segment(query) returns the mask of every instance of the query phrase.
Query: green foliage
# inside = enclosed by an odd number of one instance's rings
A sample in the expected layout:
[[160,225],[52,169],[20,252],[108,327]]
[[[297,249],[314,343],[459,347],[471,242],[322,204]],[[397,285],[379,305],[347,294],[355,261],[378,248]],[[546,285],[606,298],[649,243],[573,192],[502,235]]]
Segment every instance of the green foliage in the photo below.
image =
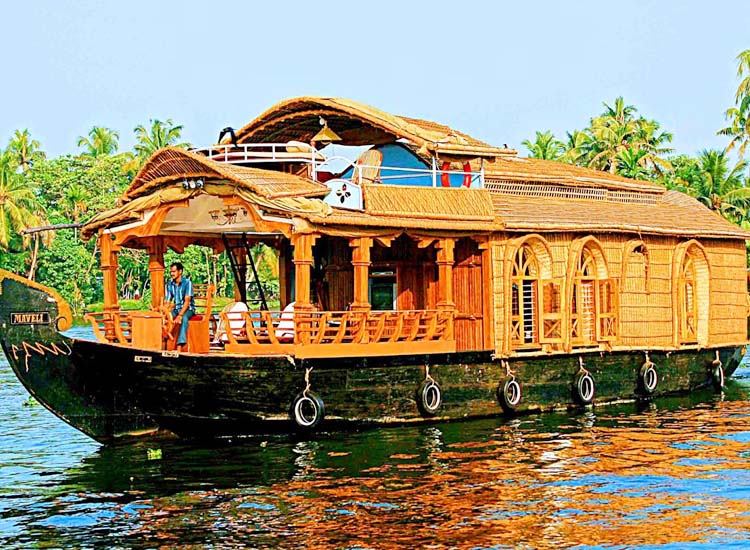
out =
[[737,55],[738,66],[737,75],[741,80],[735,95],[735,105],[725,111],[725,117],[729,125],[718,131],[718,135],[724,135],[731,138],[724,152],[728,152],[736,147],[741,160],[750,141],[750,50],[746,50]]
[[738,224],[747,219],[748,211],[750,204],[750,189],[747,185],[747,179],[744,173],[748,165],[747,161],[741,161],[733,168],[729,169],[729,160],[725,152],[711,150],[702,152],[698,160],[699,170],[699,176],[688,188],[688,193],[695,197],[702,202],[709,208],[718,212],[731,221]]
[[37,163],[29,173],[29,178],[39,190],[40,199],[49,207],[52,223],[70,222],[99,211],[114,207],[118,196],[122,194],[130,182],[130,178],[123,174],[123,167],[127,160],[120,156],[93,157],[84,155],[76,157],[66,156]]
[[16,170],[17,157],[10,151],[0,152],[0,249],[4,250],[25,248],[28,244],[28,238],[21,237],[20,232],[29,227],[37,225],[41,218],[41,207],[33,186],[25,174],[19,174]]
[[23,172],[27,172],[33,165],[37,161],[45,158],[45,154],[40,149],[40,142],[31,138],[28,128],[23,130],[16,130],[8,145],[7,151],[11,156],[17,165]]
[[673,150],[665,146],[672,141],[672,134],[660,131],[660,123],[637,115],[637,109],[631,105],[626,105],[622,97],[618,97],[612,106],[604,104],[605,110],[601,115],[592,118],[588,127],[568,135],[568,147],[563,160],[586,167],[607,171],[628,177],[645,178],[658,176],[671,168],[670,162],[664,157]]
[[100,157],[112,155],[117,152],[119,145],[119,134],[115,131],[108,128],[95,126],[88,132],[88,138],[84,137],[79,137],[77,145],[84,148],[83,154],[94,157]]
[[549,131],[541,132],[537,131],[534,142],[533,143],[526,139],[521,143],[528,149],[530,153],[529,157],[546,160],[560,160],[565,152],[565,144],[555,138],[553,134]]
[[38,280],[44,284],[56,289],[70,304],[74,315],[80,316],[84,310],[85,304],[100,300],[102,295],[102,276],[99,266],[98,258],[92,254],[93,242],[85,246],[75,235],[73,230],[67,229],[58,231],[55,239],[50,247],[42,250],[39,255]]
[[134,155],[130,161],[124,166],[125,171],[132,173],[137,172],[151,155],[159,149],[170,146],[185,148],[189,147],[189,144],[185,142],[179,142],[183,128],[183,125],[175,125],[171,119],[168,119],[164,122],[157,119],[149,120],[151,126],[147,129],[144,125],[139,125],[135,127],[134,131],[136,138],[136,144],[134,147]]

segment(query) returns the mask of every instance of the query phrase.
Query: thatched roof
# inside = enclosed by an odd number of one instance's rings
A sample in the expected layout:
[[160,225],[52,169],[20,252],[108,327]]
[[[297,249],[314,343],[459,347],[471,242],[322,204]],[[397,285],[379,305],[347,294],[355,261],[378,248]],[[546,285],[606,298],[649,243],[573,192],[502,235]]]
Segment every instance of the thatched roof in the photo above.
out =
[[349,145],[368,145],[390,143],[400,139],[407,140],[425,151],[448,155],[476,157],[493,157],[516,154],[513,150],[495,147],[442,124],[391,114],[358,102],[341,98],[300,97],[279,103],[236,132],[238,143],[282,143],[293,140],[309,142],[321,128],[320,117],[324,117],[330,128],[342,138],[342,143]]
[[663,186],[650,182],[631,179],[607,172],[581,167],[561,162],[537,159],[505,156],[498,158],[493,162],[489,162],[484,165],[486,179],[529,182],[542,182],[562,184],[574,186],[615,189],[662,195],[666,191]]
[[315,197],[325,196],[329,189],[323,184],[301,177],[276,171],[247,167],[212,161],[201,155],[177,148],[167,147],[156,152],[144,165],[121,198],[122,202],[126,202],[162,186],[188,179],[202,178],[208,180],[228,181],[245,188],[261,196],[271,199],[296,196]]
[[528,232],[547,231],[576,231],[593,233],[610,232],[626,232],[669,235],[688,237],[705,237],[750,239],[749,232],[729,222],[694,199],[676,191],[666,191],[660,200],[650,203],[578,200],[555,197],[533,197],[491,193],[496,216],[502,221],[507,230]]
[[[324,116],[330,127],[350,144],[388,143],[398,139],[407,140],[409,147],[449,157],[473,157],[472,166],[478,170],[480,156],[485,173],[485,189],[414,187],[377,184],[363,185],[365,212],[332,208],[318,199],[328,194],[328,186],[302,177],[276,171],[215,162],[203,156],[175,148],[161,149],[148,160],[122,197],[120,207],[94,217],[84,229],[83,235],[92,235],[97,229],[116,226],[138,218],[144,211],[173,200],[193,199],[201,193],[235,196],[266,211],[320,226],[385,228],[424,229],[459,231],[568,231],[595,232],[618,231],[695,237],[750,238],[750,233],[730,223],[690,197],[655,184],[552,161],[518,158],[514,151],[494,147],[440,124],[390,114],[346,99],[302,97],[279,103],[236,133],[240,142],[276,143],[294,140],[309,141],[320,129],[319,117]],[[202,178],[209,190],[183,190],[182,180]]]

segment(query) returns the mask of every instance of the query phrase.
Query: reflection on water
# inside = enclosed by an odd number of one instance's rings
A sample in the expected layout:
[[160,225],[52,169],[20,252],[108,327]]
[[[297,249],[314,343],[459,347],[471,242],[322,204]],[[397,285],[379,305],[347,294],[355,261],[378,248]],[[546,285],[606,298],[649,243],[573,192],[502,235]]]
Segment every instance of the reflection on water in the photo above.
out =
[[589,411],[576,416],[553,415],[341,433],[323,434],[311,441],[282,437],[197,445],[167,439],[103,448],[54,418],[39,405],[24,406],[28,398],[4,362],[0,366],[0,547],[7,549],[48,548],[472,548],[707,548],[750,545],[750,368],[741,369],[722,399],[706,394],[694,398],[659,400],[638,411],[632,406]]

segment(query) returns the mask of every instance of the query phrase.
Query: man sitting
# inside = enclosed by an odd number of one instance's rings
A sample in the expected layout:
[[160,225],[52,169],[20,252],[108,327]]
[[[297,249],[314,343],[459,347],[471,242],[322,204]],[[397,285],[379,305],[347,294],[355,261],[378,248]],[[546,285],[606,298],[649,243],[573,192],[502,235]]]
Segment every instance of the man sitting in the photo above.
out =
[[177,339],[177,350],[183,352],[187,351],[187,335],[189,320],[195,313],[195,306],[193,300],[194,291],[192,283],[189,278],[183,276],[183,265],[179,262],[173,262],[170,267],[170,276],[171,280],[166,284],[165,299],[165,305],[169,304],[172,309],[172,314],[175,325],[179,327],[179,331]]

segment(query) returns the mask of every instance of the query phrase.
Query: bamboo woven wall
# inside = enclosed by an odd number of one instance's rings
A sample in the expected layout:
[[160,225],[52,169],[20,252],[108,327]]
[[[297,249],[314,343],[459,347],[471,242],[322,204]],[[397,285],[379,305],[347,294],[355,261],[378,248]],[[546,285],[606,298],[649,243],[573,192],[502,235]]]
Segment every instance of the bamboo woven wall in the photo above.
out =
[[[619,292],[619,335],[612,347],[664,348],[673,346],[677,340],[677,329],[673,279],[678,245],[687,241],[673,237],[639,236],[624,234],[595,235],[595,243],[599,243],[606,259],[607,276],[618,280]],[[740,343],[746,339],[747,321],[747,275],[744,243],[740,240],[718,239],[706,239],[688,249],[693,255],[705,250],[710,275],[708,303],[698,302],[699,314],[707,325],[707,341],[700,343],[711,346]],[[506,249],[518,235],[499,234],[492,240],[493,292],[496,308],[494,331],[496,353],[507,353],[511,348],[505,340],[507,334],[505,273]],[[552,256],[551,267],[553,277],[565,279],[571,244],[583,235],[570,233],[540,234],[548,245]]]
[[737,241],[716,240],[704,242],[711,268],[711,292],[710,299],[711,309],[709,327],[709,340],[711,344],[722,342],[736,342],[744,340],[747,336],[746,314],[747,310],[747,279],[746,250],[743,242]]

